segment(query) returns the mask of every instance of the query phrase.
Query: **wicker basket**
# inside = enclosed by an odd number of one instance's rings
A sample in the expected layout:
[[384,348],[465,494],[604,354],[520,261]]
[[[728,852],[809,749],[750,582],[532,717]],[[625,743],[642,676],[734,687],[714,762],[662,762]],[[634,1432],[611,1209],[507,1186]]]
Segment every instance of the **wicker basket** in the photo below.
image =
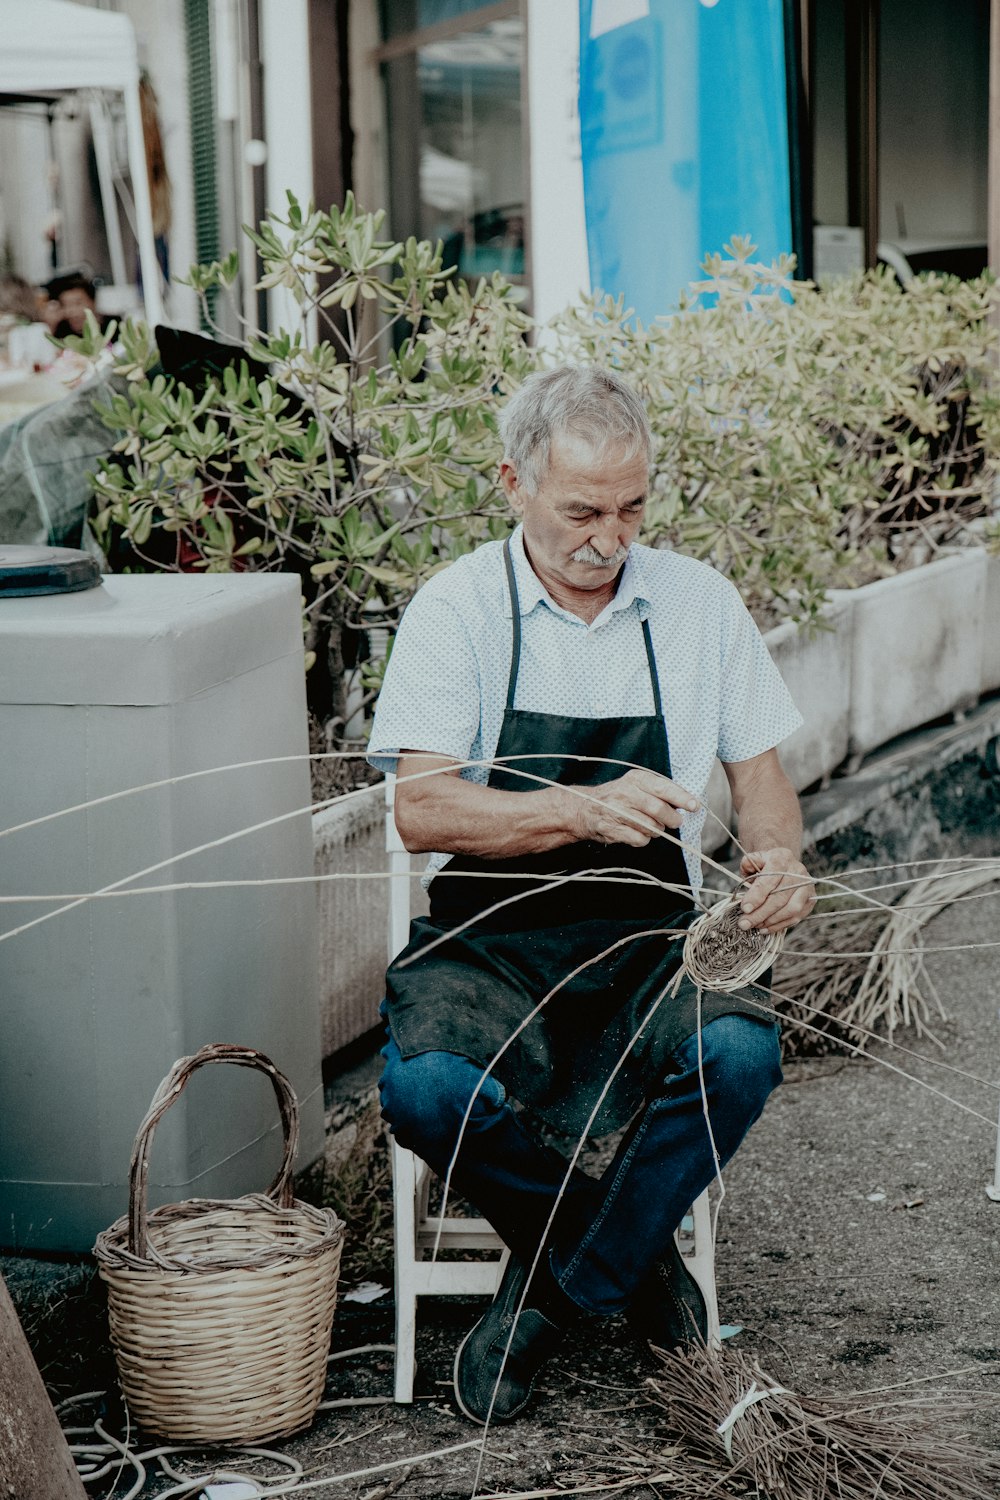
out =
[[[98,1236],[94,1251],[108,1288],[111,1335],[120,1381],[134,1419],[151,1432],[179,1441],[244,1442],[285,1435],[310,1424],[324,1387],[344,1227],[333,1211],[314,1208],[293,1199],[292,1168],[298,1140],[298,1106],[289,1082],[268,1058],[251,1048],[214,1043],[178,1061],[161,1084],[138,1131],[130,1164],[129,1213]],[[274,1086],[283,1125],[284,1151],[281,1167],[268,1192],[230,1200],[193,1199],[147,1211],[148,1163],[154,1128],[196,1069],[209,1062],[228,1062],[265,1071]]]

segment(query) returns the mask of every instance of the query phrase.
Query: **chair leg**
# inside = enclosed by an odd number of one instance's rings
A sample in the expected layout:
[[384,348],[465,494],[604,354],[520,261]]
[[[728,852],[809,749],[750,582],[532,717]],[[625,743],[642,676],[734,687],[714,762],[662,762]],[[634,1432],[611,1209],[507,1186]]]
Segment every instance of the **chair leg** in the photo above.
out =
[[416,1165],[414,1156],[393,1141],[391,1147],[393,1186],[394,1224],[395,1361],[394,1402],[405,1404],[412,1403],[415,1371],[416,1295],[414,1279],[416,1252]]
[[[427,1226],[430,1170],[391,1138],[394,1234],[395,1346],[394,1401],[403,1404],[412,1403],[415,1372],[416,1317],[418,1295],[449,1294],[457,1289],[454,1283],[459,1278],[449,1275],[449,1262],[440,1263],[437,1270],[421,1260],[418,1235]],[[409,856],[400,839],[393,815],[395,775],[387,775],[385,785],[386,807],[386,845],[391,869],[388,945],[390,962],[404,946],[408,940],[410,909]],[[477,1248],[502,1247],[500,1240],[482,1220],[474,1226]],[[477,1293],[491,1291],[488,1266],[470,1262],[463,1270],[476,1272],[473,1289]],[[497,1285],[506,1265],[506,1252],[497,1264]],[[446,1249],[449,1223],[444,1223]],[[468,1235],[461,1236],[467,1246]]]
[[708,1192],[703,1192],[691,1207],[694,1232],[694,1252],[684,1256],[687,1268],[697,1284],[705,1300],[708,1326],[708,1343],[711,1348],[719,1348],[721,1343],[717,1292],[715,1276],[715,1261],[710,1198]]

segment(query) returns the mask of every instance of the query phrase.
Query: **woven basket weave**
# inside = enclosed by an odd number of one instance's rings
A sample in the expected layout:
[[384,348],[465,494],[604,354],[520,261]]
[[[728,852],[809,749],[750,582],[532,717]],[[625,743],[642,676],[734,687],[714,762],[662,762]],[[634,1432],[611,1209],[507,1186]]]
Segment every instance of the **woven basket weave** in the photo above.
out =
[[[133,1418],[149,1431],[177,1441],[246,1442],[286,1435],[310,1424],[324,1388],[344,1226],[332,1211],[315,1208],[293,1199],[292,1168],[298,1140],[298,1103],[287,1079],[265,1055],[247,1047],[213,1044],[177,1061],[158,1089],[137,1134],[130,1165],[129,1213],[99,1235],[94,1250],[108,1292],[111,1334],[120,1380]],[[149,1156],[155,1127],[197,1068],[217,1061],[260,1069],[270,1077],[278,1102],[284,1138],[283,1164],[267,1192],[230,1200],[193,1199],[147,1211]]]

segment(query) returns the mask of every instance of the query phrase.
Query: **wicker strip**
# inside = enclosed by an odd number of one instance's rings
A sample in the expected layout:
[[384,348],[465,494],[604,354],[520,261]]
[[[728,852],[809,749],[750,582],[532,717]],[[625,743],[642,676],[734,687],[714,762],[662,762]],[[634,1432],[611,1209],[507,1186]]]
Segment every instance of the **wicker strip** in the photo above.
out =
[[[253,1049],[216,1043],[178,1061],[159,1087],[137,1134],[130,1169],[129,1212],[99,1236],[95,1247],[100,1273],[108,1287],[111,1333],[121,1384],[134,1418],[147,1430],[178,1441],[249,1442],[286,1435],[310,1424],[323,1392],[344,1228],[336,1214],[293,1200],[292,1167],[298,1136],[298,1109],[292,1087],[270,1060]],[[199,1066],[220,1061],[262,1069],[272,1080],[282,1120],[284,1144],[282,1165],[268,1192],[231,1200],[193,1199],[147,1211],[148,1162],[155,1126]]]

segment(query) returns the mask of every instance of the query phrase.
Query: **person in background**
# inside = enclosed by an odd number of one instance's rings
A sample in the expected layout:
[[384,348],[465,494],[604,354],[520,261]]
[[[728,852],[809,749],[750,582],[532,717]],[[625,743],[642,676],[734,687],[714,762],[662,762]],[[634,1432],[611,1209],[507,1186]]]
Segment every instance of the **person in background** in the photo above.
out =
[[11,276],[0,281],[0,357],[0,362],[5,362],[13,369],[40,370],[51,364],[56,352],[47,337],[49,328],[40,314],[38,292],[20,276]]
[[53,278],[47,285],[49,297],[58,303],[61,315],[53,330],[54,336],[58,338],[81,334],[84,330],[88,310],[94,314],[103,332],[111,319],[97,313],[95,283],[81,272],[73,272]]
[[0,317],[8,317],[20,323],[31,323],[37,320],[37,304],[35,291],[24,278],[17,276],[10,276],[0,281]]
[[57,299],[51,296],[47,285],[40,285],[36,290],[36,312],[37,320],[45,324],[49,332],[53,335],[63,316],[61,305]]
[[[140,82],[140,101],[156,256],[165,281],[170,282],[170,236],[172,213],[172,188],[168,171],[157,97],[148,74],[143,73]],[[138,268],[138,281],[141,286],[141,268]]]

